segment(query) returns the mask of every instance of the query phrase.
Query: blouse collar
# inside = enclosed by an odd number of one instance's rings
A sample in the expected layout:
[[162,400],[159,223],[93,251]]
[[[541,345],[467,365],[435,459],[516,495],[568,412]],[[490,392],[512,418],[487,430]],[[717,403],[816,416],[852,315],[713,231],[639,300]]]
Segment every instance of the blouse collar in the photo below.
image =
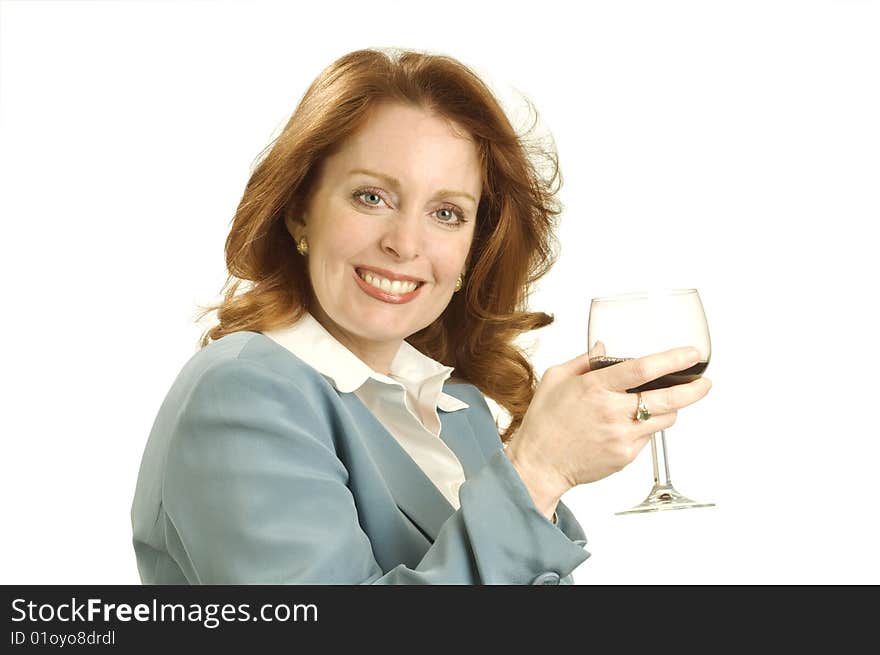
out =
[[[355,355],[323,327],[310,313],[306,312],[298,322],[291,326],[264,331],[264,335],[269,337],[328,378],[339,392],[346,393],[354,392],[370,379],[387,384],[404,385],[411,388],[420,386],[439,377],[440,384],[435,383],[438,388],[451,376],[453,369],[425,355],[404,340],[392,361],[389,376],[375,371]],[[468,408],[468,404],[440,390],[436,399],[437,407],[445,411],[453,411]]]

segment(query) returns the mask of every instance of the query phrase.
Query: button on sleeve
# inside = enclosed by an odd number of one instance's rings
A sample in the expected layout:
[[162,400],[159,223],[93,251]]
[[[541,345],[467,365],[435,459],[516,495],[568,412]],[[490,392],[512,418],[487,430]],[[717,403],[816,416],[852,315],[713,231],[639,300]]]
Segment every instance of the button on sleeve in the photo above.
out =
[[559,585],[560,581],[560,577],[558,573],[552,572],[546,572],[539,575],[533,580],[532,585]]

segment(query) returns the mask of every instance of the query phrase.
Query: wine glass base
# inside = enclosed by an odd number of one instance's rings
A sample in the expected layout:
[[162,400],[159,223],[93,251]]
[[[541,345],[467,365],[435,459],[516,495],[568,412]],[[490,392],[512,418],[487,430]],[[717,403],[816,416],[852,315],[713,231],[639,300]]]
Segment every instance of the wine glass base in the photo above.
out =
[[661,511],[715,506],[715,503],[703,503],[694,501],[684,496],[678,492],[669,484],[659,485],[654,486],[651,492],[645,500],[640,504],[626,510],[616,512],[615,515],[620,515]]

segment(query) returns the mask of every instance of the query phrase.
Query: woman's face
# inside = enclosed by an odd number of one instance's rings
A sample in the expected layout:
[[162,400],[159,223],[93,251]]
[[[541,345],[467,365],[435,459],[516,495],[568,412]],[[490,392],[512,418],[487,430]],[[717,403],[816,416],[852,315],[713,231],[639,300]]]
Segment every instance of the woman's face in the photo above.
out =
[[376,108],[367,124],[324,161],[301,224],[291,219],[287,226],[296,240],[305,235],[308,242],[308,269],[317,306],[311,307],[316,319],[353,352],[377,370],[388,367],[402,340],[432,323],[449,304],[458,276],[463,272],[474,232],[476,212],[481,192],[481,170],[476,146],[462,129],[454,130],[445,119],[410,105],[383,104]]

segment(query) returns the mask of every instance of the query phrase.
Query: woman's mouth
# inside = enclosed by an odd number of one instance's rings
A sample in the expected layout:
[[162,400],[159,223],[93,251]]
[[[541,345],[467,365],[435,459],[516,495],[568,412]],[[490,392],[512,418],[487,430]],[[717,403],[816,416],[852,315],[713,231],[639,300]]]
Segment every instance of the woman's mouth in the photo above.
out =
[[392,304],[402,304],[413,300],[418,294],[425,282],[392,281],[371,272],[355,268],[354,275],[356,281],[363,291],[375,299]]

